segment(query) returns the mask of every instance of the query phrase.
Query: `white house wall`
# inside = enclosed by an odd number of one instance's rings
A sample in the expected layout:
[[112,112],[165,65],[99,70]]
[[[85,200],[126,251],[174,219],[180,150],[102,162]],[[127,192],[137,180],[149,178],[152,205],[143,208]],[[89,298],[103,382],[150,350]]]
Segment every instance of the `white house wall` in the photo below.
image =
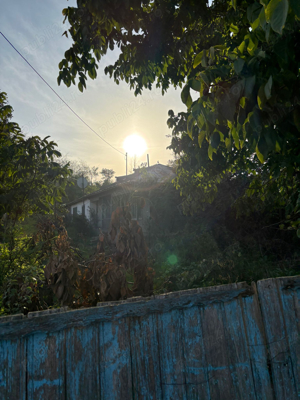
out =
[[87,219],[90,219],[90,215],[91,201],[88,199],[83,202],[79,202],[71,206],[71,213],[73,216],[74,212],[74,208],[78,207],[77,208],[77,214],[80,215],[82,214],[82,209],[83,203],[85,206],[85,217],[86,215]]

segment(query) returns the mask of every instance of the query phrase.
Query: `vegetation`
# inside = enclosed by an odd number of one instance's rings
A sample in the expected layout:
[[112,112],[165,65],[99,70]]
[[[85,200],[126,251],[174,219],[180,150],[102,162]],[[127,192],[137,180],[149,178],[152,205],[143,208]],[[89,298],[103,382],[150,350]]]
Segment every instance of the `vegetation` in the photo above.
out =
[[[79,198],[83,196],[83,194],[89,194],[101,188],[101,186],[106,185],[112,183],[112,180],[115,173],[112,169],[103,168],[99,172],[99,168],[95,166],[89,166],[84,161],[69,160],[64,157],[58,159],[57,162],[61,165],[68,164],[71,170],[71,173],[68,180],[65,190],[64,202],[67,203]],[[88,186],[84,190],[77,185],[77,180],[83,177],[87,180]]]
[[61,208],[60,204],[63,196],[67,178],[70,173],[68,164],[61,166],[53,159],[60,156],[54,142],[43,139],[37,136],[25,138],[17,123],[11,122],[12,114],[12,108],[7,103],[7,94],[1,91],[0,96],[0,224],[1,253],[0,258],[0,286],[7,276],[23,269],[37,264],[37,260],[40,256],[38,249],[32,248],[30,241],[25,237],[21,238],[22,234],[22,227],[19,223],[26,217],[34,213],[45,214],[58,212]]
[[[77,84],[80,91],[86,88],[87,78],[95,79],[101,57],[118,46],[120,55],[114,65],[105,66],[105,72],[118,83],[124,79],[137,96],[154,85],[165,93],[170,86],[180,87],[184,111],[176,114],[170,109],[167,123],[172,132],[170,147],[174,152],[176,173],[175,187],[167,186],[150,192],[151,214],[147,247],[141,230],[131,219],[128,208],[119,209],[112,217],[111,237],[117,241],[113,244],[101,236],[97,251],[92,250],[89,239],[97,233],[84,217],[59,219],[63,212],[60,204],[80,197],[83,191],[73,183],[83,175],[90,182],[84,193],[90,193],[112,182],[114,171],[63,161],[53,142],[38,137],[24,138],[17,124],[11,122],[11,110],[5,93],[0,93],[0,208],[1,230],[0,282],[4,311],[12,313],[66,304],[75,307],[93,305],[100,300],[121,298],[135,294],[145,295],[154,292],[162,292],[245,280],[249,282],[272,276],[299,274],[300,200],[299,184],[300,168],[300,95],[299,74],[300,60],[299,39],[300,7],[297,0],[215,0],[210,4],[205,0],[125,0],[120,14],[118,0],[95,1],[79,0],[77,6],[64,9],[63,14],[71,26],[64,34],[71,37],[74,42],[59,65],[58,83]],[[39,219],[39,228],[26,237],[21,223],[27,216],[47,214],[47,219]]]
[[117,46],[120,50],[120,55],[114,65],[106,66],[105,70],[117,83],[124,79],[138,95],[145,89],[151,89],[154,84],[165,92],[170,85],[183,87],[181,97],[188,110],[176,116],[170,110],[168,124],[173,130],[173,139],[170,147],[179,157],[176,184],[186,199],[188,207],[194,210],[198,203],[212,201],[222,179],[239,174],[245,174],[253,177],[246,195],[259,196],[262,201],[272,199],[274,205],[285,209],[284,224],[297,230],[299,222],[299,110],[299,26],[300,10],[297,0],[266,0],[259,3],[254,0],[214,0],[210,6],[206,0],[127,1],[120,14],[115,0],[99,4],[91,0],[79,1],[78,7],[69,7],[63,10],[63,14],[70,24],[66,36],[70,35],[74,42],[59,65],[60,70],[58,82],[62,81],[69,87],[79,77],[78,88],[82,91],[86,86],[87,75],[92,79],[96,78],[97,64],[103,55]]

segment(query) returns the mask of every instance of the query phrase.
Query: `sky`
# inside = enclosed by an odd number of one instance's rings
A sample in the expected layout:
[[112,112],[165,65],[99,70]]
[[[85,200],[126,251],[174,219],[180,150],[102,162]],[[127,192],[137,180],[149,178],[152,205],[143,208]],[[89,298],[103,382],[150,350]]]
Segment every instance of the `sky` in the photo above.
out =
[[[160,90],[144,91],[141,96],[135,97],[133,92],[125,82],[116,85],[113,80],[104,74],[104,67],[111,64],[117,59],[117,52],[110,52],[100,62],[96,80],[87,79],[87,89],[82,94],[76,86],[66,87],[63,83],[58,87],[57,78],[59,70],[58,64],[73,42],[61,34],[69,27],[63,23],[62,9],[69,6],[76,6],[76,0],[54,0],[42,1],[34,0],[0,0],[1,7],[0,22],[0,30],[15,47],[82,119],[88,124],[101,136],[123,153],[123,142],[127,136],[137,133],[146,140],[151,165],[159,162],[164,165],[173,157],[173,153],[165,148],[170,144],[171,131],[167,126],[168,110],[173,109],[175,113],[185,110],[180,98],[180,90],[170,89],[163,97]],[[91,166],[102,168],[112,168],[118,176],[125,174],[125,157],[102,141],[78,119],[70,111],[43,82],[7,42],[0,34],[0,90],[8,94],[8,103],[14,108],[13,121],[18,123],[27,136],[37,135],[41,137],[49,136],[58,146],[58,150],[69,160],[81,160]],[[146,161],[146,153],[137,159],[137,165]],[[132,166],[131,159],[128,166]]]

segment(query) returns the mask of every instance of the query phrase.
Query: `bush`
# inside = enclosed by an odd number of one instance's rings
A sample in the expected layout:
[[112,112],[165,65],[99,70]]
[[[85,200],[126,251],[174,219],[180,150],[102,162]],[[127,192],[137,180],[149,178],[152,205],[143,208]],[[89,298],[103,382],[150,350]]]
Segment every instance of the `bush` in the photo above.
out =
[[48,308],[51,304],[47,304],[46,300],[48,300],[45,295],[46,289],[43,291],[45,281],[44,276],[44,268],[37,265],[28,265],[20,268],[7,276],[2,287],[2,298],[1,300],[2,304],[0,314],[9,314],[22,313],[26,314],[30,311],[36,311]]

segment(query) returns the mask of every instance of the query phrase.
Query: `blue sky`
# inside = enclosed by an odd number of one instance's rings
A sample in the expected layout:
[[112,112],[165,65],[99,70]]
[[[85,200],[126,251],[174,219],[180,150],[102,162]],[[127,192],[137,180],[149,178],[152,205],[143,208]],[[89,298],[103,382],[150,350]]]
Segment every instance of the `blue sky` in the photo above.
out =
[[[148,91],[136,98],[125,82],[116,85],[103,71],[106,65],[113,63],[117,53],[111,53],[101,60],[96,81],[87,81],[87,90],[82,93],[75,86],[67,87],[57,85],[58,65],[72,41],[61,34],[68,28],[63,23],[62,9],[76,4],[74,0],[67,1],[55,0],[42,1],[34,0],[1,0],[0,30],[48,82],[87,123],[115,147],[123,151],[122,146],[125,137],[137,132],[146,140],[149,150],[151,164],[158,162],[165,163],[172,158],[172,152],[165,150],[171,140],[165,136],[171,133],[166,124],[168,110],[173,109],[176,113],[185,109],[180,99],[180,90],[170,89],[166,95],[162,96],[160,90]],[[113,168],[117,176],[125,174],[125,162],[123,156],[108,146],[78,120],[60,101],[0,35],[0,90],[7,92],[10,105],[14,108],[13,120],[19,124],[27,135],[50,136],[58,145],[59,150],[70,159],[82,160],[92,166],[103,168]],[[137,161],[146,162],[146,154]]]

